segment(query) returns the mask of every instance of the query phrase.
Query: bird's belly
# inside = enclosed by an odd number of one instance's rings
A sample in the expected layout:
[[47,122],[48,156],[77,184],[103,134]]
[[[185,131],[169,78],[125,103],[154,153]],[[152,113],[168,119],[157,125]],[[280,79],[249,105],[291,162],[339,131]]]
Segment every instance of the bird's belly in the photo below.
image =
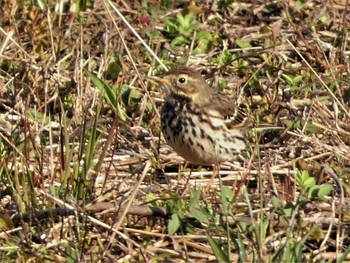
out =
[[195,164],[208,165],[218,162],[229,161],[234,161],[241,152],[245,149],[246,145],[242,133],[239,129],[228,129],[223,120],[215,118],[215,119],[204,118],[202,115],[200,119],[197,114],[192,114],[191,116],[178,112],[178,114],[162,114],[162,130],[168,144],[181,156],[187,161]]

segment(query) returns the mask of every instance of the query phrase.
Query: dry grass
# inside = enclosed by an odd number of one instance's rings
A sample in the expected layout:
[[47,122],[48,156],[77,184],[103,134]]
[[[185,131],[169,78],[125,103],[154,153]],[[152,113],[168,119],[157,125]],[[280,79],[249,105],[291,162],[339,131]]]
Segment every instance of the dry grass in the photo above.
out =
[[[211,167],[188,167],[166,144],[160,134],[159,113],[164,93],[139,76],[160,73],[162,68],[107,1],[95,1],[94,5],[75,14],[73,3],[61,12],[53,5],[44,10],[22,1],[3,2],[0,8],[0,108],[1,201],[0,224],[2,230],[0,256],[8,261],[131,261],[197,262],[220,261],[292,261],[317,262],[324,259],[349,261],[350,164],[349,11],[349,2],[339,1],[256,2],[200,1],[195,5],[165,1],[121,1],[114,5],[167,67],[186,62],[193,67],[206,70],[213,85],[234,93],[248,104],[255,119],[286,128],[283,133],[268,130],[264,135],[252,133],[252,137],[261,138],[246,151],[251,158],[234,164],[222,164],[219,178],[215,179],[208,192],[202,193],[212,174]],[[331,184],[333,190],[318,196],[299,180],[302,173],[314,178],[315,188]],[[185,31],[179,25],[179,14],[193,15],[197,25],[190,23]],[[115,106],[105,92],[110,86],[116,95]],[[88,76],[87,70],[102,80],[99,85]]]

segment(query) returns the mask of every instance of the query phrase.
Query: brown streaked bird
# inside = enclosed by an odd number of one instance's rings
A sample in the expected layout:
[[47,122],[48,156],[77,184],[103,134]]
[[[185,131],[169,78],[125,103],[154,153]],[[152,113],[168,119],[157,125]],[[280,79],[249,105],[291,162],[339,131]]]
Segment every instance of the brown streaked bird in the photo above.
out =
[[237,100],[230,99],[227,95],[209,86],[200,73],[189,67],[183,66],[173,69],[161,76],[153,77],[149,77],[164,88],[166,92],[166,100],[161,112],[161,125],[162,131],[167,142],[175,151],[187,161],[194,164],[207,165],[228,161],[233,162],[246,148],[246,135],[244,124],[246,116],[243,108],[237,106]]

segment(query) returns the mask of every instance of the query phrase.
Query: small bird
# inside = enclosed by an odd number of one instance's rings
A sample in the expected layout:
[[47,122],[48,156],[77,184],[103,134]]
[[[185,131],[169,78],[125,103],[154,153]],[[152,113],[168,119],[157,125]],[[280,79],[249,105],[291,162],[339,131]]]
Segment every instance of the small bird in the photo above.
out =
[[246,144],[247,138],[244,124],[247,118],[244,107],[238,104],[236,100],[230,98],[225,94],[209,86],[201,74],[190,67],[184,66],[180,66],[169,71],[163,75],[150,77],[153,81],[159,84],[165,89],[166,95],[165,103],[161,112],[161,129],[168,144],[181,156],[187,161],[194,164],[205,165],[209,165],[227,161],[232,162],[246,149]]

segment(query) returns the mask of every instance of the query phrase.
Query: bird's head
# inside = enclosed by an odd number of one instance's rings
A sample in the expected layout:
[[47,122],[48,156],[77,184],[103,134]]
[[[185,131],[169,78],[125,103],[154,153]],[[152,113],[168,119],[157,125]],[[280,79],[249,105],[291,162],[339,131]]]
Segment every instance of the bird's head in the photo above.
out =
[[182,66],[181,67],[177,67],[160,76],[156,76],[150,77],[150,79],[161,85],[165,90],[168,95],[177,95],[188,98],[196,103],[200,99],[206,98],[206,94],[210,92],[210,88],[200,73],[188,67]]

